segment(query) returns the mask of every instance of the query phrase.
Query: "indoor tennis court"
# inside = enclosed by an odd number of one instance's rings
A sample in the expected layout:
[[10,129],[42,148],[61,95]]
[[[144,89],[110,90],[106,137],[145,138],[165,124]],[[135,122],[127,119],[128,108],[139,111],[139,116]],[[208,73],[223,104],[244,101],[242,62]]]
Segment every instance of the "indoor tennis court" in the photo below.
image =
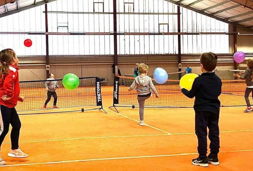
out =
[[[14,122],[10,121],[8,133],[1,144],[0,159],[0,170],[7,171],[51,170],[56,171],[89,170],[100,171],[198,171],[202,170],[223,171],[252,171],[253,165],[250,160],[253,156],[253,108],[247,106],[244,98],[246,88],[252,89],[241,76],[250,68],[248,64],[253,58],[253,2],[248,0],[106,0],[0,0],[0,74],[9,74],[3,69],[5,64],[2,50],[13,49],[19,60],[18,69],[20,96],[24,97],[24,101],[17,104],[16,109],[22,125],[19,138],[19,148],[30,156],[22,158],[8,156],[13,144],[10,134]],[[181,91],[181,78],[188,74],[201,74],[208,71],[201,68],[200,55],[206,52],[213,52],[217,58],[217,67],[213,70],[222,82],[221,92],[219,99],[221,103],[219,124],[220,132],[220,140],[219,165],[214,165],[209,162],[208,167],[195,166],[191,160],[198,157],[198,141],[195,131],[194,99],[187,98]],[[152,80],[159,94],[159,99],[153,94],[145,101],[144,118],[145,124],[141,126],[139,116],[138,92],[129,90],[130,86],[141,73],[139,67],[142,62],[149,66],[147,74]],[[5,91],[4,76],[0,80],[0,94]],[[165,76],[157,75],[157,68],[165,72]],[[1,99],[5,98],[3,94],[0,100],[0,107],[5,106]],[[3,119],[0,123],[0,132],[6,128],[2,126]],[[253,95],[249,94],[251,105]],[[207,135],[208,143],[208,154],[210,142]],[[8,113],[1,112],[2,117]]]
[[[23,150],[29,152],[29,158],[23,159],[13,159],[6,157],[6,161],[9,164],[0,169],[7,170],[103,170],[192,170],[202,170],[207,169],[194,166],[189,161],[197,155],[196,150],[196,138],[194,132],[194,110],[189,108],[152,109],[148,107],[145,111],[145,120],[148,125],[144,127],[138,126],[138,109],[120,108],[118,113],[108,109],[106,114],[101,111],[75,112],[68,113],[24,115],[21,116],[23,127],[21,139],[20,143]],[[251,163],[247,161],[252,155],[252,115],[243,113],[244,107],[223,107],[221,111],[220,127],[221,133],[221,151],[219,156],[221,163],[219,166],[209,166],[209,169],[216,170],[251,170]],[[2,149],[3,154],[8,152],[10,142],[7,137]],[[108,94],[103,96],[104,101],[108,102],[104,106],[111,105],[112,96]],[[111,92],[112,87],[104,87],[103,92]]]

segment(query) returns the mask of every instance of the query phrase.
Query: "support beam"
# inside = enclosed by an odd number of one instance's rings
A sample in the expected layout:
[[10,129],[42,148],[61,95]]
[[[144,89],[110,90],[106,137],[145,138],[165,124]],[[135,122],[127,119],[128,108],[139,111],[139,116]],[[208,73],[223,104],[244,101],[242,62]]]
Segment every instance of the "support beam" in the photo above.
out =
[[[237,35],[233,35],[233,53],[237,52],[237,42],[238,36]],[[237,27],[234,23],[233,28],[232,32],[233,30],[233,32],[237,32]],[[234,69],[238,69],[238,65],[234,60]]]
[[[167,12],[117,12],[118,15],[124,15],[124,14],[128,15],[132,14],[130,15],[177,15],[177,13]],[[48,14],[75,14],[99,14],[103,15],[108,14],[113,14],[113,12],[91,12],[75,11],[48,11]]]
[[[164,0],[171,3],[172,3],[176,5],[179,5],[180,6],[196,12],[204,15],[207,16],[211,17],[218,20],[226,23],[231,23],[231,24],[234,22],[230,22],[227,20],[223,19],[216,16],[214,16],[210,14],[206,13],[202,10],[200,10],[193,8],[193,7],[178,3],[178,2],[171,0]],[[229,2],[228,0],[227,2]]]
[[114,43],[114,65],[117,66],[118,64],[118,49],[117,34],[117,0],[113,0],[113,27]]
[[197,0],[189,4],[188,5],[188,6],[192,6],[205,0]]
[[253,1],[251,0],[230,0],[241,5],[252,10],[253,10]]
[[24,7],[18,8],[19,9],[9,11],[4,13],[0,15],[0,18],[4,17],[17,13],[21,11],[28,10],[28,9],[43,5],[46,3],[52,2],[57,0],[44,0],[46,1],[42,1],[35,3],[37,4],[32,4]]
[[253,11],[250,11],[240,14],[230,17],[226,18],[228,20],[234,19],[240,17],[247,15],[249,15],[253,14]]
[[110,32],[0,32],[0,34],[16,34],[38,35],[77,35],[75,36],[80,35],[230,35],[237,34],[239,33],[231,32],[159,32],[161,33],[157,32],[116,32],[118,33]]
[[235,5],[234,5],[230,7],[217,11],[213,13],[211,13],[211,15],[215,15],[219,13],[221,13],[232,9],[242,6],[238,4],[237,4]]
[[[47,79],[49,77],[50,69],[50,64],[49,49],[49,35],[45,35],[46,40],[45,44],[46,42],[45,46],[46,44],[46,60],[45,58],[46,64],[46,75]],[[48,15],[47,10],[48,10],[47,6],[47,2],[45,5],[45,31],[48,32]]]
[[16,9],[19,10],[19,1],[21,0],[17,0],[16,3]]
[[251,17],[241,20],[239,20],[238,23],[241,23],[246,22],[252,20],[253,20],[253,17]]
[[209,10],[220,6],[230,2],[230,0],[226,0],[228,1],[225,1],[218,3],[217,4],[204,9],[201,10],[203,11],[208,11]]
[[[178,65],[178,73],[179,71],[178,78],[180,79],[182,75],[181,70],[182,72],[182,66],[181,61],[182,63],[181,48],[181,36],[182,35],[178,34],[178,55],[177,53],[178,57],[177,55]],[[178,33],[181,33],[181,15],[180,8],[182,7],[178,6],[177,7],[177,14],[178,12],[177,19],[177,27],[178,27],[177,29]]]

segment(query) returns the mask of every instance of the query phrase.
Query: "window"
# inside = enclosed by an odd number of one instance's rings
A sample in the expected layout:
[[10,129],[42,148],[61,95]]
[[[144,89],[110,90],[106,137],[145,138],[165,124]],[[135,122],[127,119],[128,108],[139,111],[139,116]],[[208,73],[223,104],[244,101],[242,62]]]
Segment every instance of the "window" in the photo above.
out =
[[134,12],[134,2],[124,2],[124,12],[130,12],[128,13]]
[[69,32],[69,25],[68,18],[68,14],[57,14],[57,32]]
[[104,12],[104,2],[93,2],[93,12]]
[[158,29],[159,33],[168,32],[169,32],[169,24],[167,23],[159,23],[159,28]]

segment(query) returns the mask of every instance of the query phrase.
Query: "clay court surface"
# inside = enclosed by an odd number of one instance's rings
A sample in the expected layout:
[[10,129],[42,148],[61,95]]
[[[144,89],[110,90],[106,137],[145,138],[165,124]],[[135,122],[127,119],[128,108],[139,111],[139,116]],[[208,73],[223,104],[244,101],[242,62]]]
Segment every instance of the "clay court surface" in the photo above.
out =
[[[23,151],[27,152],[30,156],[25,159],[15,159],[7,157],[7,153],[10,147],[9,134],[7,136],[2,147],[2,156],[8,164],[4,167],[0,167],[0,170],[8,171],[47,170],[94,170],[98,171],[105,170],[111,171],[116,170],[152,170],[161,171],[165,170],[188,171],[210,170],[215,171],[252,171],[253,164],[251,160],[253,157],[253,113],[243,114],[244,107],[230,107],[222,108],[220,118],[221,146],[219,158],[221,163],[218,167],[210,165],[206,168],[191,165],[191,159],[197,157],[196,148],[197,139],[194,133],[194,112],[192,108],[148,109],[145,110],[145,122],[149,125],[141,127],[137,124],[138,118],[138,109],[124,108],[118,108],[120,113],[116,113],[108,108],[112,103],[112,87],[106,87],[102,88],[104,107],[108,114],[99,111],[75,112],[37,115],[21,115],[22,125],[21,137],[20,145]],[[222,96],[222,99],[229,101],[236,99],[243,102],[243,96],[239,95],[237,96]],[[193,104],[193,100],[185,99],[189,103]]]

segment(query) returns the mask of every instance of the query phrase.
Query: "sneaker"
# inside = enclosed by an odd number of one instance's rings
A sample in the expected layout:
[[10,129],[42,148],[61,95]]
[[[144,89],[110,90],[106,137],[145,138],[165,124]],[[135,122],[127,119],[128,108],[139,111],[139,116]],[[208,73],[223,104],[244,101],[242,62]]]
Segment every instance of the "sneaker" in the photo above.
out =
[[197,166],[208,167],[208,162],[207,158],[201,159],[202,158],[197,158],[192,160],[192,164]]
[[28,154],[24,153],[21,149],[18,149],[14,150],[10,150],[12,151],[8,153],[9,158],[10,157],[19,158],[24,158],[28,157]]
[[46,105],[44,105],[43,108],[46,108]]
[[252,107],[247,107],[244,112],[247,113],[252,111],[253,110]]
[[1,157],[0,160],[0,165],[5,165],[6,163]]
[[211,154],[207,157],[208,163],[215,165],[219,165],[219,161],[217,155],[213,155]]
[[145,125],[144,121],[140,121],[139,124],[141,126],[145,126]]

